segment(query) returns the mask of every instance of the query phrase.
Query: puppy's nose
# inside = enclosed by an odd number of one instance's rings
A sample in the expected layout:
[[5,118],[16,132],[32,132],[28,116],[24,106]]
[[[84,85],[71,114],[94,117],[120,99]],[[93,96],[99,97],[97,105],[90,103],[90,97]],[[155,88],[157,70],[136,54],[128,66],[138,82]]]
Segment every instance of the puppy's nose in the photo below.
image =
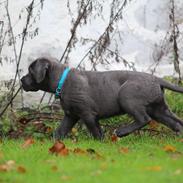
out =
[[21,84],[24,82],[25,76],[24,76],[19,80],[21,80]]

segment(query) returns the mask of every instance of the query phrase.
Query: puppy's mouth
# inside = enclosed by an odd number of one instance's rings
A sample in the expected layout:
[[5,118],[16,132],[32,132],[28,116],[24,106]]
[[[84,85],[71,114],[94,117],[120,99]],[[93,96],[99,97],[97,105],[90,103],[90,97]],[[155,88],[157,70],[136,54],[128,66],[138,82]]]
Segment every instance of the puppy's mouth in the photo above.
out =
[[22,82],[21,87],[22,87],[24,91],[28,92],[29,91],[38,91],[38,89],[31,86],[27,85],[26,84]]
[[23,76],[25,77],[22,77],[21,81],[21,85],[22,87],[26,92],[31,91],[38,91],[39,90],[36,86],[28,76]]

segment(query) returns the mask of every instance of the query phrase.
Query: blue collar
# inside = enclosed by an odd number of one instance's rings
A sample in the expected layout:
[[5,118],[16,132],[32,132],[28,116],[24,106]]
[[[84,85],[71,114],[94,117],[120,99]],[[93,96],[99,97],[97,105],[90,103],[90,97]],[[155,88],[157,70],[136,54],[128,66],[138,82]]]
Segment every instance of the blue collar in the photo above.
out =
[[65,69],[61,75],[60,78],[56,91],[55,96],[58,97],[60,96],[62,88],[66,79],[68,74],[70,70],[71,69],[67,67],[66,69],[65,67]]

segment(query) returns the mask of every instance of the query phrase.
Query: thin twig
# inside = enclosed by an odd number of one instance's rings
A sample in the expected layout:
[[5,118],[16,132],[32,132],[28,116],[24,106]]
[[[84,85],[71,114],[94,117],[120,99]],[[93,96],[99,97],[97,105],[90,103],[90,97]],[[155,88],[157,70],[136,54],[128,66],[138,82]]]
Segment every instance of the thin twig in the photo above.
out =
[[15,98],[21,89],[21,88],[20,86],[16,93],[12,96],[11,100],[8,102],[4,108],[0,113],[0,118],[1,118],[9,106]]
[[[14,52],[16,64],[18,65],[18,58],[16,48],[16,46],[14,34],[11,22],[11,20],[8,7],[9,7],[9,0],[7,0],[6,10],[9,23],[10,30],[13,46]],[[22,107],[24,107],[23,91],[23,88],[21,88],[21,99]],[[18,74],[19,83],[21,86],[20,75],[19,70],[17,70]]]
[[98,44],[109,30],[113,24],[114,22],[119,16],[124,8],[124,5],[125,7],[127,1],[125,0],[124,1],[122,5],[117,12],[110,21],[108,25],[103,33],[98,39],[90,48],[89,50],[84,56],[79,63],[76,68],[79,68],[81,64],[85,59],[92,51]]
[[21,46],[19,54],[18,61],[16,67],[16,72],[13,84],[11,90],[13,94],[14,87],[16,82],[16,80],[18,73],[20,63],[23,49],[25,41],[26,33],[27,33],[27,29],[29,24],[30,18],[32,14],[32,9],[34,2],[34,0],[32,0],[31,4],[28,6],[27,10],[28,12],[26,24],[25,28],[23,30],[23,34]]

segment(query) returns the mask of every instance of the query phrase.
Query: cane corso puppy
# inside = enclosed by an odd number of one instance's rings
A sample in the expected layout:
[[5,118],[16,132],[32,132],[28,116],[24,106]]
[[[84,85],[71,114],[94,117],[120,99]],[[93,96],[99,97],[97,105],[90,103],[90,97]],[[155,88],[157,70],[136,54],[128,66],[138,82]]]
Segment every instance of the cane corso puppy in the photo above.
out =
[[[119,137],[125,136],[145,126],[153,119],[162,123],[174,131],[179,133],[183,133],[183,121],[177,117],[170,111],[165,101],[164,92],[165,87],[173,91],[183,93],[183,88],[172,84],[162,79],[146,73],[130,71],[107,71],[103,72],[87,71],[80,71],[76,69],[71,69],[65,77],[65,81],[59,94],[60,101],[65,114],[62,122],[55,132],[55,136],[57,139],[64,138],[76,123],[79,119],[84,122],[94,138],[101,139],[103,135],[99,122],[100,119],[128,113],[130,115],[134,118],[134,122],[125,126],[121,126],[115,130],[115,134]],[[36,91],[41,90],[55,94],[60,80],[66,67],[63,65],[45,58],[39,58],[30,65],[28,74],[21,79],[23,89],[26,91]]]

